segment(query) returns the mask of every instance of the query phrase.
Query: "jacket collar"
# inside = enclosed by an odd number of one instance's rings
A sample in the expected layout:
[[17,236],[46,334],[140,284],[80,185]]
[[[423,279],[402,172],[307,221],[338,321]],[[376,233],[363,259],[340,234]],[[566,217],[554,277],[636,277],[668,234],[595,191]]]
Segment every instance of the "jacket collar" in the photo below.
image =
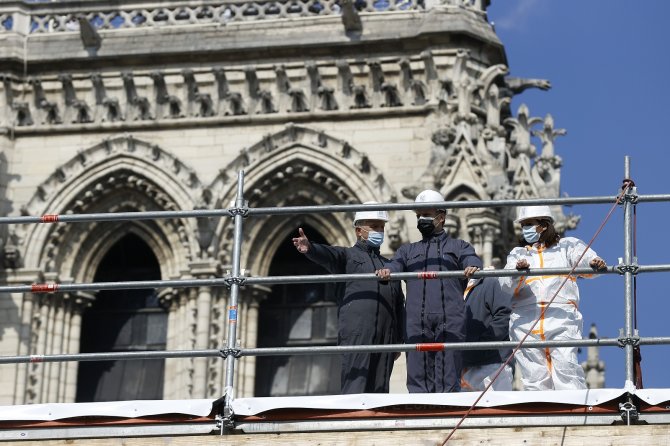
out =
[[437,233],[430,234],[429,236],[423,238],[422,241],[426,242],[430,242],[433,240],[443,240],[447,238],[448,238],[447,232],[443,229],[441,232]]
[[379,254],[379,247],[373,247],[367,244],[365,240],[359,240],[355,243],[354,247],[355,246],[362,250],[366,252],[372,252],[378,254]]

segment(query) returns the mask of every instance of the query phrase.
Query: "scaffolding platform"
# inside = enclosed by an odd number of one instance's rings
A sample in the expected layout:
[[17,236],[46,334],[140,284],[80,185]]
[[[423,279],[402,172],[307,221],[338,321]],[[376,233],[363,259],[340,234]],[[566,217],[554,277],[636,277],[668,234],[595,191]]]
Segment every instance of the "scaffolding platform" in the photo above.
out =
[[[246,434],[288,434],[312,432],[359,432],[414,430],[441,430],[453,428],[478,396],[478,391],[446,394],[373,394],[248,398],[233,399],[233,416],[222,418],[222,399],[128,401],[112,402],[0,406],[0,441],[90,438],[186,436],[202,435],[235,436]],[[636,389],[628,386],[622,389],[600,389],[565,391],[509,392],[489,392],[477,405],[460,428],[508,428],[635,425],[670,425],[670,389]],[[634,400],[633,410],[628,411],[626,403]]]

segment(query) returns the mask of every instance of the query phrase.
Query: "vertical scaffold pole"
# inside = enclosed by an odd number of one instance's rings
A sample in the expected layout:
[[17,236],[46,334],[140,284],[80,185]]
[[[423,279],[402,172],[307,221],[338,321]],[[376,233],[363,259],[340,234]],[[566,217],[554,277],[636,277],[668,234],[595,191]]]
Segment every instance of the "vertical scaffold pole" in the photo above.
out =
[[[624,345],[625,353],[625,364],[626,382],[635,383],[634,370],[634,347],[633,340],[635,335],[634,331],[633,276],[634,276],[636,259],[634,259],[633,240],[633,214],[634,198],[637,194],[634,185],[627,190],[623,199],[624,223],[624,257],[623,266],[625,294],[624,295],[625,300],[624,305],[625,312],[624,329],[623,337],[625,341]],[[630,157],[626,155],[624,165],[624,179],[629,181],[630,177]]]
[[234,380],[235,362],[237,358],[231,353],[236,349],[237,345],[238,300],[240,284],[240,262],[241,252],[243,219],[246,213],[246,204],[243,197],[244,177],[244,171],[238,171],[237,192],[235,206],[231,211],[234,216],[234,234],[232,260],[232,266],[230,288],[230,298],[228,312],[228,326],[227,349],[228,353],[226,365],[225,397],[224,416],[228,417],[232,417],[232,401],[234,397],[233,388]]

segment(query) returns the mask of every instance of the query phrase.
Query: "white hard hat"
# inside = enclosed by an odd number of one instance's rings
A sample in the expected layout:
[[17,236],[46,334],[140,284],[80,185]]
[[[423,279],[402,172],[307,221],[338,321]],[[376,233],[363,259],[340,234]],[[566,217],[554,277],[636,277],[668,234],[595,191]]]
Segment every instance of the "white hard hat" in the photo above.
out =
[[445,201],[443,196],[439,192],[432,190],[425,190],[418,194],[415,200],[416,203],[422,203],[441,202]]
[[[356,227],[357,222],[363,220],[377,220],[387,222],[389,221],[388,214],[385,210],[371,210],[367,211],[360,211],[356,212],[354,216],[354,221],[353,223]],[[362,204],[378,204],[378,202],[374,201],[370,201]]]
[[518,208],[518,215],[515,221],[518,223],[524,220],[536,218],[537,219],[549,219],[553,224],[554,219],[549,206],[541,205],[539,206],[525,206]]

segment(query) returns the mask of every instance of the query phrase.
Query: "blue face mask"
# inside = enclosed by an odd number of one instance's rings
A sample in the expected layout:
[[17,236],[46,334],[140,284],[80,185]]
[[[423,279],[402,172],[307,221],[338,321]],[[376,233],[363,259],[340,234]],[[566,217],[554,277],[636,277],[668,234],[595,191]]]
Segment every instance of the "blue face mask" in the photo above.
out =
[[529,243],[534,243],[538,241],[539,241],[540,237],[541,234],[536,231],[536,225],[530,225],[526,226],[522,226],[522,231],[524,239]]
[[367,244],[373,247],[378,247],[383,243],[384,239],[384,232],[370,231],[368,231],[368,233]]

